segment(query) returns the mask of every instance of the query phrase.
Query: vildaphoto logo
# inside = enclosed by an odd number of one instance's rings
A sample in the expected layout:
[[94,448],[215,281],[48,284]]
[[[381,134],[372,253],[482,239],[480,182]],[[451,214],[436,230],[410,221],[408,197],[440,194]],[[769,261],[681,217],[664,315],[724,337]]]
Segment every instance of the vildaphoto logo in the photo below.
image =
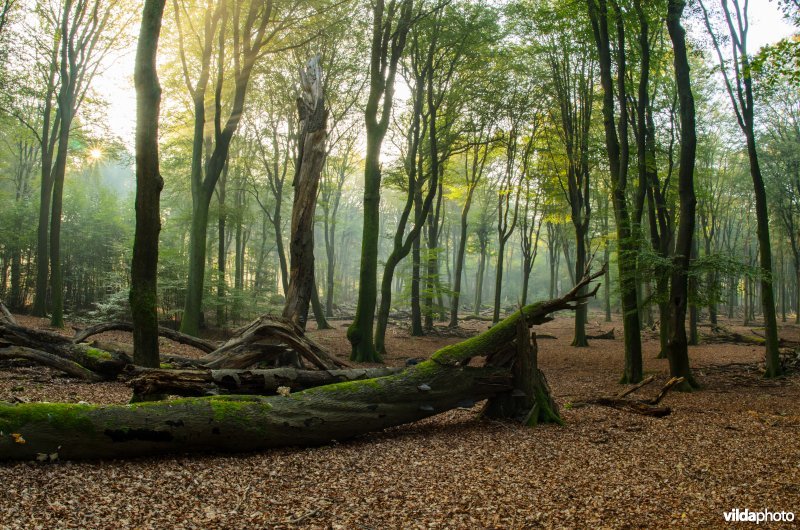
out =
[[737,508],[733,510],[723,513],[726,522],[753,522],[757,524],[765,522],[794,522],[795,516],[793,512],[779,511],[781,512],[772,512],[765,509],[761,511],[752,511],[748,509],[741,510]]

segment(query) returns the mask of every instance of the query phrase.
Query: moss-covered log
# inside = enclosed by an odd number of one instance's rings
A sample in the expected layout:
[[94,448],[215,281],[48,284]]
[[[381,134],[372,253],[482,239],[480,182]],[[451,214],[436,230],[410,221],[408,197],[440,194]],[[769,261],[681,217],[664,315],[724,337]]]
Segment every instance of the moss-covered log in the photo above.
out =
[[[513,389],[512,370],[519,319],[524,318],[528,325],[540,324],[550,319],[550,314],[558,310],[573,309],[582,296],[577,294],[592,278],[587,278],[561,299],[527,306],[482,334],[438,351],[428,360],[394,375],[372,379],[339,383],[310,389],[285,396],[226,396],[187,398],[169,401],[103,406],[71,404],[0,404],[0,460],[43,458],[82,459],[123,457],[185,451],[243,451],[274,447],[315,445],[344,440],[361,434],[411,422],[460,406],[465,406]],[[473,357],[487,357],[484,367],[467,366]]]
[[50,331],[27,328],[0,320],[0,347],[17,346],[39,351],[71,361],[96,374],[105,379],[113,379],[128,365],[132,364],[132,360],[125,352],[102,350],[86,343],[75,344],[68,338]]
[[224,396],[205,398],[185,398],[177,400],[126,405],[97,406],[72,404],[0,404],[0,459],[34,459],[43,455],[56,455],[62,459],[115,458],[183,451],[243,451],[283,446],[318,445],[417,420],[486,398],[511,388],[511,374],[507,369],[490,367],[484,368],[443,366],[432,360],[404,370],[401,374],[375,379],[334,384],[284,396]]

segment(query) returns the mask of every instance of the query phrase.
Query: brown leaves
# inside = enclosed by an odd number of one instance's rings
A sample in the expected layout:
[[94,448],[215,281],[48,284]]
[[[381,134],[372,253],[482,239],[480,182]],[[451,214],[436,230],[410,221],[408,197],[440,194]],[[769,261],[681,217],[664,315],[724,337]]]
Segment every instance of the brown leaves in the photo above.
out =
[[[732,507],[796,511],[800,503],[800,447],[797,442],[800,419],[800,379],[796,375],[766,386],[756,370],[718,371],[715,366],[759,362],[762,353],[745,346],[711,345],[691,349],[694,364],[703,366],[703,392],[669,394],[672,416],[659,420],[598,408],[564,410],[565,427],[522,428],[513,424],[477,420],[481,404],[345,443],[310,449],[289,449],[237,456],[211,455],[87,463],[0,464],[0,525],[4,528],[372,528],[602,528],[721,527],[724,512]],[[587,395],[616,394],[622,362],[622,341],[593,341],[589,349],[570,348],[572,319],[561,318],[543,327],[559,339],[540,342],[539,361],[560,404]],[[89,385],[58,376],[54,379],[46,368],[16,368],[0,373],[0,401],[16,394],[32,400],[124,402],[130,391],[118,382]],[[401,366],[407,357],[425,357],[446,341],[440,338],[411,339],[403,335],[388,340],[390,362]],[[655,374],[658,387],[666,381],[667,361],[656,359],[656,339],[645,341],[645,371]],[[315,339],[344,356],[347,352],[344,328],[314,333]]]

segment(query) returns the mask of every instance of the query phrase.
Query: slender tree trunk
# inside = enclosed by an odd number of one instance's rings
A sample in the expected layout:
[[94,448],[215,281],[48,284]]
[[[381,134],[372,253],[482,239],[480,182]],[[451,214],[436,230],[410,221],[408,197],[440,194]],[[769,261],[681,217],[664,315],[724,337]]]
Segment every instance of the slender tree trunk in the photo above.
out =
[[782,368],[780,363],[775,300],[774,298],[772,257],[766,192],[761,172],[753,129],[751,115],[750,120],[750,128],[746,135],[751,177],[753,181],[757,222],[757,234],[759,245],[759,262],[762,273],[760,281],[762,308],[764,320],[766,343],[766,368],[765,377],[776,377],[782,374]]
[[206,198],[205,192],[201,191],[193,196],[192,215],[190,230],[188,259],[189,263],[185,305],[181,323],[181,331],[186,334],[197,335],[199,331],[201,322],[202,302],[204,290],[204,282],[207,230],[208,226],[210,197]]
[[228,163],[225,167],[217,185],[218,203],[218,237],[217,260],[218,271],[217,286],[216,324],[219,328],[223,328],[226,324],[226,306],[225,302],[226,284],[225,276],[226,270],[226,204],[226,185],[228,169]]
[[685,4],[684,0],[668,0],[667,24],[674,51],[674,71],[679,96],[681,121],[680,142],[679,192],[680,212],[670,298],[671,309],[670,338],[668,346],[668,355],[671,377],[685,377],[683,386],[686,390],[697,386],[692,375],[689,362],[685,323],[686,306],[688,301],[688,278],[695,228],[695,216],[696,200],[694,190],[694,169],[696,149],[695,108],[690,79],[690,69],[686,47],[685,32],[680,21]]
[[387,6],[384,0],[376,0],[372,6],[373,19],[370,64],[370,76],[369,93],[365,110],[366,144],[364,179],[362,243],[357,305],[355,319],[346,333],[352,347],[351,360],[362,362],[373,362],[380,359],[374,345],[374,325],[377,291],[377,271],[380,236],[380,224],[381,146],[387,131],[392,108],[396,70],[401,56],[405,48],[407,36],[412,24],[414,0],[404,0]]
[[483,283],[484,281],[486,264],[487,242],[481,239],[480,244],[480,252],[478,269],[476,275],[475,299],[474,312],[476,316],[480,314],[482,302]]
[[499,322],[500,318],[503,272],[505,253],[505,246],[506,242],[501,236],[498,246],[497,258],[495,274],[495,287],[494,298],[493,323]]
[[[572,346],[577,347],[588,347],[589,345],[586,334],[586,324],[588,320],[588,304],[580,304],[575,311],[574,330],[574,337],[572,342]],[[575,278],[581,279],[585,275],[586,261],[586,233],[580,228],[576,226],[576,251]]]
[[464,206],[461,213],[460,226],[460,233],[455,264],[453,292],[451,299],[451,307],[449,327],[458,327],[458,316],[460,301],[463,271],[466,250],[469,210],[471,205],[472,193],[474,188],[470,188],[466,197]]
[[[628,135],[628,119],[626,89],[626,68],[624,26],[621,12],[616,15],[617,38],[616,47],[617,59],[616,63],[617,87],[615,91],[612,74],[611,44],[608,27],[609,17],[606,0],[591,0],[588,4],[594,37],[597,45],[603,92],[603,110],[606,144],[611,171],[612,195],[617,232],[620,293],[623,318],[625,353],[623,383],[638,383],[642,377],[642,355],[639,313],[637,304],[636,281],[636,256],[638,249],[633,237],[626,191],[629,156]],[[615,119],[615,95],[621,103],[619,120]],[[616,122],[619,132],[615,127]]]
[[[421,243],[419,236],[414,239],[412,246],[412,266],[411,289],[411,336],[424,336],[424,330],[422,324],[421,297],[420,286],[421,250]],[[415,202],[415,219],[421,219],[421,196]]]
[[137,93],[136,162],[136,225],[131,272],[131,285],[129,297],[133,322],[134,364],[157,369],[160,360],[159,356],[157,302],[158,243],[160,228],[160,194],[163,187],[163,180],[160,174],[158,150],[158,124],[161,96],[161,88],[156,71],[156,58],[163,14],[166,0],[145,0],[138,44],[134,79]]

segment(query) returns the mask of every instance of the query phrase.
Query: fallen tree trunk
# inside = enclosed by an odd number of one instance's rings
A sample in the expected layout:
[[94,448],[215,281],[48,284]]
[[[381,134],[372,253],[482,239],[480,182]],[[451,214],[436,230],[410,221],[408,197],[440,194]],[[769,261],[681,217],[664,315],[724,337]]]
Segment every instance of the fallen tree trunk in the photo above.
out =
[[[193,347],[206,353],[210,353],[217,349],[219,345],[210,341],[190,336],[169,328],[159,326],[158,330],[159,336],[167,338],[175,342]],[[79,343],[84,342],[90,337],[108,331],[122,331],[133,332],[133,324],[129,322],[121,322],[116,322],[102,323],[88,327],[78,332],[72,339],[72,343]]]
[[612,328],[610,331],[601,333],[596,335],[588,335],[586,339],[595,340],[615,340],[615,328]]
[[19,359],[23,359],[35,362],[61,371],[69,375],[92,382],[98,382],[104,380],[101,376],[94,372],[71,360],[42,351],[32,349],[19,346],[11,346],[0,349],[0,359],[6,360]]
[[[68,338],[53,332],[28,328],[12,324],[0,319],[0,348],[11,346],[16,346],[49,354],[75,363],[107,380],[113,379],[128,365],[133,362],[129,355],[119,351],[106,351],[85,343],[75,344]],[[29,356],[30,360],[36,360]]]
[[[263,316],[243,328],[232,338],[220,346],[212,342],[192,337],[168,328],[159,327],[159,335],[179,343],[189,345],[206,353],[202,359],[194,359],[168,354],[161,354],[161,360],[182,368],[215,369],[246,369],[260,362],[271,363],[276,367],[292,365],[296,368],[303,368],[302,358],[320,370],[332,370],[350,367],[346,363],[330,355],[320,346],[304,334],[298,326],[288,320],[267,316]],[[58,369],[58,364],[48,356],[56,356],[77,364],[106,380],[114,379],[128,366],[132,364],[132,348],[128,345],[109,342],[96,342],[89,344],[81,342],[97,334],[113,330],[132,331],[132,324],[125,322],[114,322],[95,325],[80,331],[71,339],[52,332],[22,327],[14,323],[13,316],[9,319],[0,312],[0,348],[13,345],[30,350],[37,350],[42,355],[34,355],[28,350],[24,358]],[[8,350],[6,359],[14,352],[23,350]],[[74,368],[69,363],[62,365]]]
[[285,387],[294,392],[310,388],[343,382],[375,378],[399,373],[403,369],[390,367],[341,370],[300,370],[284,367],[275,369],[259,370],[163,370],[134,368],[129,372],[135,377],[127,383],[133,388],[135,395],[142,397],[155,394],[194,397],[223,394],[272,395],[277,393],[280,387]]
[[[587,277],[563,298],[527,306],[480,335],[439,350],[428,360],[390,376],[322,386],[284,396],[225,396],[186,398],[168,401],[106,406],[71,404],[0,404],[0,459],[60,458],[65,459],[109,458],[191,451],[244,451],[283,446],[309,446],[344,440],[361,434],[411,422],[513,390],[512,367],[514,363],[519,320],[523,318],[528,326],[551,321],[550,314],[560,310],[575,309],[576,304],[596,291],[583,296],[577,293],[602,272]],[[473,357],[487,357],[484,367],[467,366]]]
[[18,324],[15,318],[1,300],[0,302],[0,320],[3,320],[11,324],[16,325]]

